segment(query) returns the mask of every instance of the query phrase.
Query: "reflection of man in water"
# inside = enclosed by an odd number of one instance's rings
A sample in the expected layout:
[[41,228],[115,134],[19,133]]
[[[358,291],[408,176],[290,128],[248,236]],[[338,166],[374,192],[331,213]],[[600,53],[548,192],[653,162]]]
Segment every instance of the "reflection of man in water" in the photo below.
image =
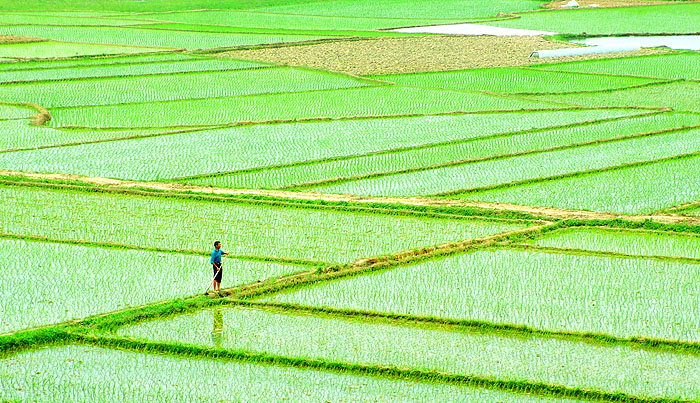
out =
[[213,344],[217,347],[221,346],[223,339],[223,316],[221,310],[215,309],[213,312],[213,321],[212,340]]

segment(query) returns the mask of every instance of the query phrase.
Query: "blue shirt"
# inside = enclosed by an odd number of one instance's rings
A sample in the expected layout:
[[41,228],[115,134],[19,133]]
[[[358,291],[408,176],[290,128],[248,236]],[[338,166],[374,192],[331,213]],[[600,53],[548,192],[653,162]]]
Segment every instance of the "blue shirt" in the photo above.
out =
[[222,254],[225,253],[222,249],[217,250],[215,249],[214,249],[211,254],[210,264],[219,263],[220,263],[222,262],[221,257],[222,259]]

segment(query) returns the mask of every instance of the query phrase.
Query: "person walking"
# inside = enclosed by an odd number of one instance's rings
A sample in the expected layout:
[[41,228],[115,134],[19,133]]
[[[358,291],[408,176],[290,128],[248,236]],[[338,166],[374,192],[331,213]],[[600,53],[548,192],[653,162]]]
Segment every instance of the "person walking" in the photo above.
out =
[[220,290],[220,286],[222,278],[222,255],[229,255],[221,249],[221,241],[214,241],[214,249],[211,254],[210,262],[213,268],[213,288],[215,293],[221,294]]

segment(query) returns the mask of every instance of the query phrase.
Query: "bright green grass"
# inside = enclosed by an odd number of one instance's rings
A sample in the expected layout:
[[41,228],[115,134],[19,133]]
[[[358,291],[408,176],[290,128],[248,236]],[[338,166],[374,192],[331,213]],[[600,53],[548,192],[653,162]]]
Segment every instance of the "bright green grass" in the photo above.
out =
[[242,27],[226,25],[212,25],[181,23],[174,23],[151,23],[142,26],[145,28],[173,30],[220,33],[247,33],[270,34],[303,35],[309,35],[322,36],[329,39],[335,38],[360,37],[364,38],[383,37],[399,37],[418,36],[422,34],[397,32],[394,30],[355,30],[334,28],[332,29],[312,29],[301,27],[297,29],[261,28]]
[[700,208],[693,208],[695,209],[691,209],[684,212],[683,214],[698,216],[700,216]]
[[531,252],[512,250],[478,251],[478,252],[399,268],[303,288],[266,298],[275,301],[312,305],[460,319],[468,319],[519,325],[548,330],[603,333],[621,337],[637,336],[700,342],[700,332],[697,326],[697,315],[700,310],[700,283],[695,280],[700,273],[700,265],[642,259],[632,259]]
[[700,129],[669,133],[600,144],[485,161],[414,172],[315,187],[311,188],[317,192],[381,196],[401,196],[430,195],[461,191],[472,191],[478,188],[562,175],[663,158],[685,153],[700,152]]
[[175,3],[171,0],[155,0],[144,2],[129,0],[27,0],[20,2],[0,3],[0,10],[13,11],[24,11],[51,10],[51,14],[64,11],[68,14],[85,15],[102,15],[109,11],[138,12],[146,12],[180,10],[192,10],[210,8],[233,9],[252,9],[290,4],[318,2],[315,0],[179,0]]
[[[0,120],[9,119],[18,119],[29,118],[37,114],[38,110],[28,106],[16,105],[0,104]],[[0,127],[7,125],[13,124],[13,122],[0,122]],[[5,138],[0,138],[0,144],[4,139]]]
[[325,180],[392,171],[476,158],[483,158],[526,151],[592,141],[688,124],[700,124],[700,115],[663,114],[588,125],[577,126],[511,135],[487,139],[474,139],[469,141],[412,150],[362,156],[350,159],[324,162],[308,165],[274,168],[195,180],[188,183],[226,187],[261,188],[273,188],[291,186],[313,181]]
[[574,228],[547,234],[544,238],[529,242],[539,246],[613,252],[635,255],[688,257],[700,259],[700,236],[686,236],[669,233],[659,233],[639,231],[613,230],[594,228]]
[[663,208],[695,201],[700,199],[700,190],[698,186],[698,173],[700,169],[700,156],[686,159],[662,162],[644,166],[575,177],[471,194],[464,196],[470,199],[477,200],[514,203],[524,205],[537,205],[579,210],[608,211],[623,213],[649,213]]
[[[306,358],[427,370],[500,379],[538,382],[614,392],[622,392],[642,396],[700,398],[700,358],[692,355],[653,352],[617,346],[601,346],[555,339],[510,337],[494,334],[455,332],[423,328],[336,319],[319,316],[281,314],[252,309],[230,308],[222,311],[223,333],[216,341],[224,348]],[[216,311],[206,310],[198,313],[149,322],[120,330],[119,334],[152,340],[211,346],[217,345],[210,338]]]
[[579,91],[590,91],[619,88],[654,82],[656,80],[641,78],[605,76],[601,76],[565,73],[512,68],[496,68],[430,73],[377,76],[375,78],[404,85],[437,88],[465,90],[479,90],[500,93],[512,94],[523,93],[559,93]]
[[126,19],[120,19],[105,17],[88,17],[80,16],[48,15],[34,14],[36,15],[22,14],[2,14],[0,17],[0,24],[25,24],[38,25],[93,26],[103,25],[106,26],[119,26],[134,25],[145,22],[142,18]]
[[[3,275],[0,281],[0,333],[36,326],[50,324],[152,302],[202,293],[213,276],[208,256],[194,256],[123,249],[107,249],[61,244],[0,239],[0,259],[3,263]],[[224,287],[248,283],[301,271],[306,268],[296,266],[256,262],[227,258],[222,280]],[[31,251],[31,258],[27,258],[27,251]]]
[[[163,132],[163,130],[144,129],[138,130],[121,130],[59,129],[30,125],[28,121],[24,120],[0,121],[0,151],[43,147],[64,144],[72,144],[89,141],[152,135]],[[30,162],[24,158],[33,159],[38,156],[27,154],[18,154],[13,156],[5,155],[0,158],[20,159]],[[32,109],[27,111],[27,115],[33,115],[37,112]],[[60,152],[55,149],[52,155]],[[8,164],[9,169],[15,169]],[[86,160],[82,156],[80,160]]]
[[24,235],[35,235],[68,240],[83,240],[172,249],[209,250],[214,239],[222,241],[225,251],[238,255],[258,255],[307,259],[338,262],[348,262],[361,257],[379,255],[430,245],[473,238],[524,227],[524,224],[460,219],[443,219],[347,212],[324,209],[287,208],[226,202],[185,200],[176,198],[143,197],[97,193],[83,193],[27,187],[0,187],[0,232]]
[[[91,44],[87,43],[69,43],[49,41],[41,42],[10,44],[0,44],[0,57],[7,58],[19,58],[23,59],[46,58],[68,57],[94,55],[141,53],[159,50],[141,47],[123,46]],[[8,28],[4,26],[3,30]]]
[[[352,15],[345,17],[309,16],[301,15],[279,14],[265,14],[257,12],[227,11],[206,11],[160,14],[152,14],[138,15],[133,18],[142,19],[151,19],[169,22],[177,22],[187,24],[194,24],[220,26],[220,25],[259,29],[263,28],[274,29],[332,30],[372,30],[384,28],[421,25],[431,25],[443,23],[457,22],[461,19],[449,20],[432,20],[425,18],[414,19],[402,18],[391,19],[363,18]],[[364,4],[359,10],[366,8]]]
[[421,19],[428,18],[464,20],[476,18],[493,17],[500,12],[512,12],[538,9],[543,2],[534,0],[515,1],[509,0],[497,0],[486,2],[470,0],[461,0],[446,2],[438,0],[426,0],[419,3],[408,0],[381,0],[359,3],[352,0],[332,0],[321,3],[307,3],[271,6],[259,9],[259,11],[264,12],[304,15],[337,16],[376,18],[410,18]]
[[658,55],[638,57],[628,57],[598,60],[594,60],[535,66],[537,69],[573,72],[598,73],[621,75],[630,75],[673,79],[678,78],[700,80],[700,66],[696,53]]
[[203,359],[191,359],[106,349],[89,346],[70,345],[50,347],[35,351],[25,352],[0,360],[0,398],[12,400],[66,402],[85,401],[136,402],[211,402],[222,396],[248,402],[292,401],[297,402],[339,401],[406,402],[444,401],[503,402],[572,402],[567,400],[510,393],[494,390],[439,384],[413,382],[374,377],[264,365]]
[[70,59],[25,61],[9,63],[0,63],[0,73],[9,74],[4,72],[15,71],[33,70],[36,75],[40,76],[43,69],[70,69],[78,72],[84,67],[94,67],[108,65],[126,65],[161,62],[170,62],[188,60],[192,60],[195,58],[184,53],[176,52],[158,53],[148,52],[150,53],[131,55],[112,55],[93,57],[85,57]]
[[[635,111],[607,109],[595,110],[437,116],[410,118],[379,119],[247,126],[179,134],[135,141],[112,142],[0,156],[0,167],[12,170],[73,173],[89,176],[112,177],[146,180],[164,179],[240,169],[244,169],[379,151],[482,136],[496,133],[562,124],[585,120],[624,116]],[[118,137],[120,132],[106,131],[72,131],[30,127],[24,122],[13,122],[13,127],[7,130],[8,145],[26,145],[29,139],[46,142],[56,135],[60,138],[84,135],[91,140],[97,136]],[[686,117],[670,115],[639,118],[651,124],[679,125]],[[297,180],[305,181],[313,178],[312,167],[304,166],[289,170],[298,173]],[[410,154],[440,157],[439,152],[447,147],[423,149]],[[221,184],[227,177],[221,178],[189,181],[195,184]],[[249,174],[254,178],[270,176],[270,170]],[[245,186],[262,184],[253,179],[235,183]],[[365,162],[372,157],[357,158],[357,162]],[[14,132],[17,125],[22,125],[23,132]],[[216,144],[218,152],[211,153],[212,144]],[[343,165],[343,161],[321,165]],[[390,154],[400,159],[403,153]],[[421,164],[423,158],[414,161]],[[366,169],[373,168],[367,162]],[[82,158],[90,154],[93,158]]]
[[52,125],[57,126],[71,125],[101,127],[166,126],[214,124],[247,121],[260,121],[280,119],[296,119],[318,117],[347,117],[437,113],[455,111],[467,112],[501,110],[517,110],[525,108],[543,109],[556,107],[544,102],[515,100],[475,93],[459,93],[437,90],[383,86],[374,87],[288,94],[249,96],[204,100],[197,100],[147,104],[86,107],[52,110]]
[[150,63],[144,63],[135,58],[133,64],[109,64],[89,66],[60,67],[56,68],[15,70],[3,71],[0,67],[0,83],[20,81],[30,81],[60,80],[99,77],[145,75],[152,74],[162,74],[230,70],[246,69],[263,66],[255,63],[225,59],[214,59],[192,58],[180,61],[161,61]]
[[348,77],[286,67],[265,69],[199,72],[110,78],[95,78],[76,80],[10,84],[0,85],[0,99],[12,102],[29,101],[48,108],[59,107],[105,105],[198,99],[267,93],[292,92],[366,86],[365,82]]
[[[229,47],[269,43],[292,42],[319,39],[315,36],[286,35],[268,34],[231,34],[157,30],[122,27],[67,27],[33,26],[5,26],[2,31],[6,34],[30,36],[70,42],[83,42],[97,44],[126,45],[171,48],[202,49],[206,48]],[[1,52],[0,56],[5,56]]]
[[591,106],[616,106],[620,107],[633,106],[668,107],[678,111],[700,111],[700,82],[676,82],[667,84],[597,93],[583,94],[551,95],[545,95],[531,96],[531,98],[546,101],[562,102],[567,104]]
[[553,32],[578,34],[582,33],[593,34],[644,33],[698,33],[697,17],[700,13],[700,4],[695,3],[681,4],[669,4],[654,6],[571,10],[561,10],[521,14],[520,18],[493,22],[489,22],[490,25],[514,28],[520,28],[542,30]]

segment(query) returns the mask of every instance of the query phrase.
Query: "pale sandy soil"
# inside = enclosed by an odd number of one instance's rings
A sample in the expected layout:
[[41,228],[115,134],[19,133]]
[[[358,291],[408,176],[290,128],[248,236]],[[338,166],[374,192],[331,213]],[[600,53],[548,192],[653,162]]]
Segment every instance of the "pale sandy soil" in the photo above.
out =
[[684,223],[692,225],[700,225],[700,217],[690,217],[671,214],[645,215],[632,215],[572,210],[534,206],[524,206],[505,203],[497,203],[452,199],[442,199],[422,197],[372,197],[304,192],[276,191],[272,190],[215,188],[214,187],[185,185],[170,183],[125,181],[121,180],[95,177],[88,177],[66,174],[42,174],[0,170],[0,176],[19,177],[42,180],[65,181],[77,181],[106,188],[131,189],[135,188],[174,192],[188,192],[213,195],[233,196],[238,195],[279,197],[294,200],[318,200],[335,202],[376,203],[398,204],[418,206],[451,206],[472,207],[503,211],[513,211],[526,213],[547,218],[551,220],[572,219],[613,219],[617,218],[634,221],[640,221],[648,219],[665,223]]
[[46,39],[37,38],[21,36],[9,35],[0,35],[0,44],[23,43],[35,42],[39,42],[46,41]]
[[509,66],[518,66],[534,64],[659,53],[665,50],[645,49],[641,51],[543,59],[528,57],[534,50],[568,48],[577,46],[568,42],[548,40],[543,37],[427,35],[428,36],[371,38],[356,40],[332,41],[308,45],[286,46],[223,52],[217,56],[277,63],[285,65],[309,67],[357,75],[373,75],[440,71]]

